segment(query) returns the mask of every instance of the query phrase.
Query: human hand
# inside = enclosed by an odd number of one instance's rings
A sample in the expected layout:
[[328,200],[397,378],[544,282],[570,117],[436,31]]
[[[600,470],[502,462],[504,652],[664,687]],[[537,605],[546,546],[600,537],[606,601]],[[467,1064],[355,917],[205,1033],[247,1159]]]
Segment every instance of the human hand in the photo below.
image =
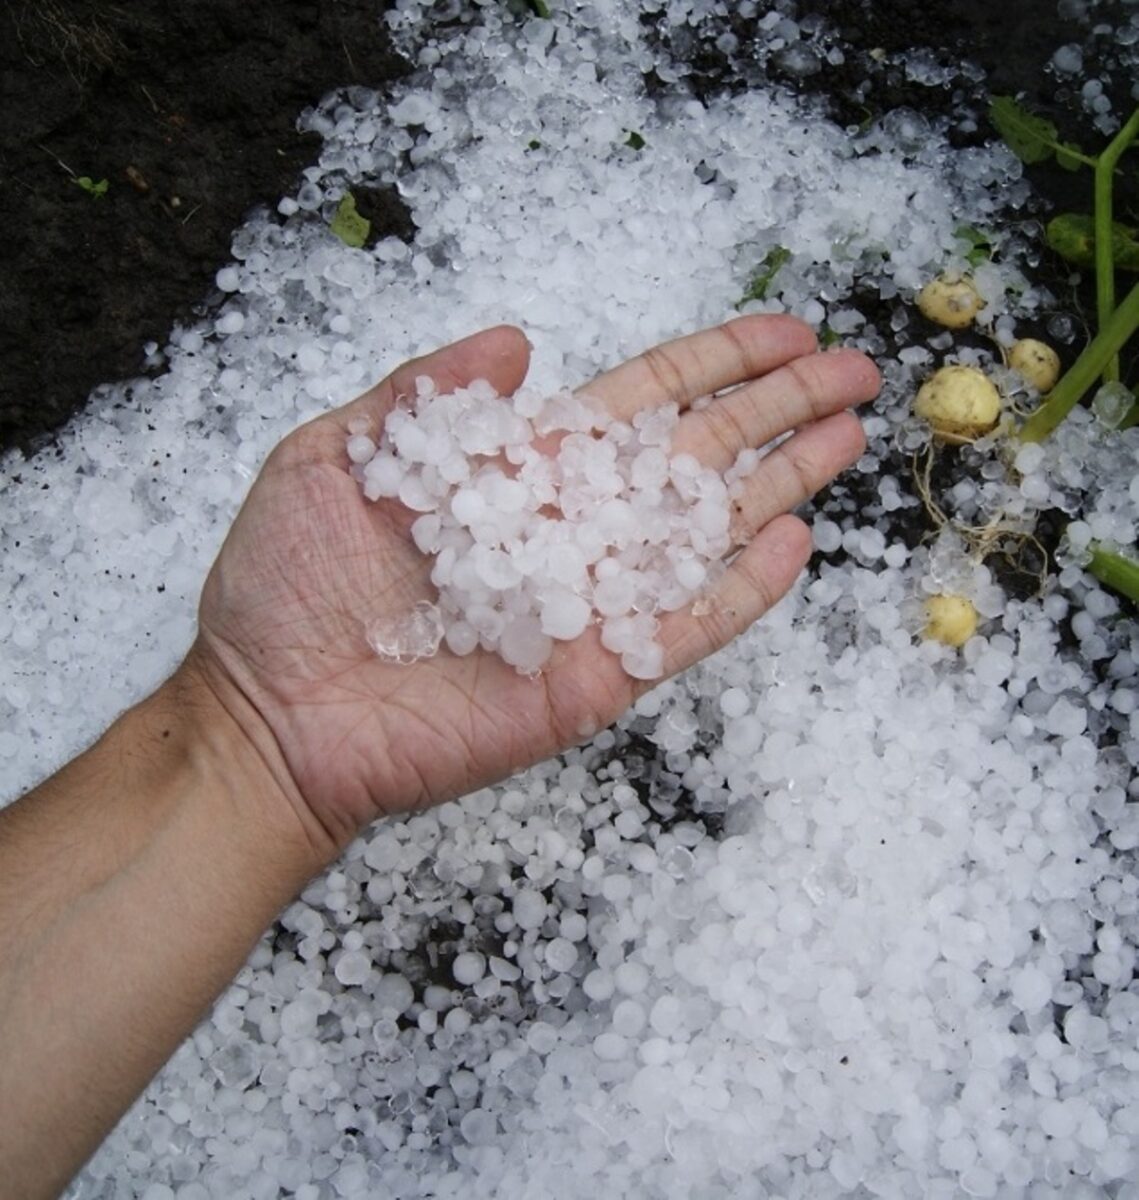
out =
[[[408,364],[352,403],[312,422],[287,437],[268,458],[207,580],[201,603],[199,638],[183,670],[207,686],[242,731],[319,858],[330,859],[371,819],[455,797],[539,761],[613,721],[649,684],[629,677],[592,628],[573,642],[557,643],[553,658],[536,678],[522,676],[492,653],[456,657],[443,646],[435,656],[406,666],[378,659],[365,638],[366,625],[434,597],[429,564],[408,533],[415,516],[394,500],[369,503],[347,469],[348,423],[367,416],[377,429],[399,395],[415,395],[414,377],[428,374],[444,392],[484,377],[503,395],[516,391],[527,372],[528,344],[518,329],[498,326]],[[666,673],[676,673],[730,642],[787,591],[810,555],[810,531],[789,512],[859,456],[865,443],[859,423],[846,409],[877,394],[878,372],[866,357],[854,351],[817,352],[809,327],[789,317],[755,315],[663,345],[601,376],[584,389],[619,418],[672,401],[682,410],[671,453],[687,452],[723,472],[740,452],[796,429],[750,476],[734,517],[742,548],[697,614],[688,609],[660,615]],[[733,389],[697,411],[694,398]]]

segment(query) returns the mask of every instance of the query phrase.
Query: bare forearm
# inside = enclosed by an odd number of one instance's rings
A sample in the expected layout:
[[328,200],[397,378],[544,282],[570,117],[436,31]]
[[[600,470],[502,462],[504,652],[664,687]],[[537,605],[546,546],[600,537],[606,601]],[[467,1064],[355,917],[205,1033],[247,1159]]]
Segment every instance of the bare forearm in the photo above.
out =
[[0,816],[0,1196],[24,1200],[58,1193],[240,967],[258,935],[320,863],[300,829],[288,828],[274,799],[257,794],[266,781],[226,722],[184,678],[178,678],[119,720],[96,746]]

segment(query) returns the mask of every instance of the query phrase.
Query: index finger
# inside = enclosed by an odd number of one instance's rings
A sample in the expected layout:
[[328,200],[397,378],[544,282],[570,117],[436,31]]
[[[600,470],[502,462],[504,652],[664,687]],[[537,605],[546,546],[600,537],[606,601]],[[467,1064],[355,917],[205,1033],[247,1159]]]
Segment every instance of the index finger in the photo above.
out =
[[683,412],[694,400],[766,374],[795,359],[813,352],[818,347],[814,333],[807,324],[788,315],[761,314],[736,318],[721,325],[659,345],[597,377],[580,391],[602,402],[608,412],[618,420],[628,421],[639,411],[673,401]]
[[520,387],[529,365],[530,344],[521,330],[511,325],[500,325],[477,332],[431,353],[404,363],[384,379],[348,403],[319,416],[299,431],[304,437],[304,452],[319,457],[331,454],[339,457],[345,453],[344,446],[349,426],[364,418],[378,429],[389,411],[400,396],[415,396],[417,377],[428,375],[441,393],[469,385],[476,378],[486,379],[501,395],[509,395]]
[[520,329],[508,324],[482,330],[424,356],[405,362],[382,381],[335,412],[338,419],[381,415],[402,395],[415,396],[417,377],[429,376],[439,392],[450,392],[467,385],[477,378],[487,379],[501,395],[510,395],[521,385],[529,363],[529,342]]

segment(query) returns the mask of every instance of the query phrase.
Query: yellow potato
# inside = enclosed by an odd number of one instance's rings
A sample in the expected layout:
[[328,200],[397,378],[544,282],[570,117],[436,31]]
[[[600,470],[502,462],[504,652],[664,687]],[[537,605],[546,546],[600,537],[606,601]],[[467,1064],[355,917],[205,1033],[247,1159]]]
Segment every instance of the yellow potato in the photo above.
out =
[[917,394],[914,406],[917,415],[930,423],[938,439],[956,444],[971,442],[994,428],[1000,418],[1001,408],[1000,394],[990,380],[977,368],[954,365],[941,368],[922,385]]
[[928,640],[934,640],[951,647],[961,647],[975,634],[978,623],[978,613],[971,601],[963,596],[948,594],[930,596],[925,602],[926,623],[923,632],[923,637]]
[[1047,393],[1055,386],[1060,374],[1060,359],[1055,350],[1045,343],[1035,339],[1027,338],[1016,341],[1009,350],[1008,365],[1022,375],[1026,381],[1043,394]]
[[985,303],[969,276],[942,275],[923,286],[917,298],[917,305],[922,314],[932,321],[949,329],[960,329],[969,326]]

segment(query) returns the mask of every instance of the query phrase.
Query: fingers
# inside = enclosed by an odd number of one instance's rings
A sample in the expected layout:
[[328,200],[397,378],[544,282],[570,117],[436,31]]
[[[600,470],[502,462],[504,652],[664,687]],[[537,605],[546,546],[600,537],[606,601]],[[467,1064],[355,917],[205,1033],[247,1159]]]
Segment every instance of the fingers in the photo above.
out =
[[704,464],[720,471],[728,470],[742,450],[761,446],[787,432],[873,398],[880,388],[880,374],[872,362],[856,350],[839,350],[800,357],[747,384],[712,401],[706,408],[686,414],[673,438],[673,453],[692,453]]
[[358,416],[375,417],[384,413],[400,395],[415,395],[415,379],[420,376],[430,376],[439,392],[449,392],[467,385],[476,378],[486,379],[501,395],[510,395],[521,386],[529,365],[530,345],[522,331],[515,326],[501,325],[481,331],[429,354],[404,363],[384,380],[335,413],[340,428]]
[[708,595],[690,611],[673,612],[663,617],[658,637],[665,649],[665,670],[668,675],[684,670],[706,656],[724,647],[772,607],[791,587],[810,557],[811,535],[806,525],[796,517],[784,513],[770,521],[741,552]]
[[487,379],[500,395],[511,395],[521,386],[529,366],[530,344],[523,332],[515,326],[499,325],[476,333],[428,355],[408,361],[396,370],[388,379],[395,396],[415,394],[415,379],[422,375],[431,376],[439,392],[449,392],[467,385],[476,378]]
[[811,422],[767,455],[734,502],[732,533],[734,543],[744,547],[714,588],[690,609],[662,616],[659,637],[665,648],[666,673],[679,672],[726,645],[758,619],[787,592],[810,557],[812,535],[805,524],[787,511],[807,499],[863,454],[865,437],[858,419],[850,412],[839,412]]
[[400,395],[415,395],[415,379],[422,375],[430,376],[440,391],[452,391],[478,378],[487,379],[500,394],[510,395],[521,385],[529,365],[530,344],[521,330],[513,326],[501,325],[478,332],[429,354],[404,363],[389,376],[349,403],[319,417],[297,430],[279,445],[270,460],[273,467],[291,468],[303,463],[339,461],[345,457],[346,433],[351,422],[364,417],[372,422],[377,433],[383,418]]
[[809,326],[795,318],[779,315],[758,315],[738,318],[712,329],[693,334],[653,348],[598,377],[583,390],[601,401],[615,418],[626,421],[641,410],[674,401],[683,411],[695,399],[761,376],[790,361],[814,351],[817,341]]
[[743,490],[734,500],[730,534],[734,545],[743,545],[751,541],[757,531],[777,517],[804,502],[860,457],[865,448],[865,437],[860,422],[852,413],[840,412],[805,427],[777,447],[763,459],[754,474],[743,482]]

